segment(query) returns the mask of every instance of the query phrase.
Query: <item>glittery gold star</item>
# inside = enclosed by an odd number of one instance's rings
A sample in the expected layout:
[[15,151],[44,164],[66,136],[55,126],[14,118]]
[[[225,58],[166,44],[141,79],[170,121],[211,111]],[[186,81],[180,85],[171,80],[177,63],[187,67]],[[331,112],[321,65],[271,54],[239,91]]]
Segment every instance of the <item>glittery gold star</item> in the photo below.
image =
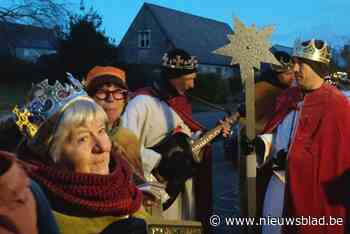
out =
[[[29,116],[33,115],[26,109],[25,108],[23,112],[19,110],[20,109],[16,106],[13,110],[13,113],[16,114],[17,118],[17,119],[16,123],[20,130],[22,131],[26,131],[26,132],[30,137],[34,137],[37,131],[37,127],[29,121]],[[24,128],[25,126],[25,130]]]
[[214,53],[227,56],[232,57],[231,65],[238,64],[243,68],[251,69],[253,68],[260,69],[261,62],[274,64],[281,65],[269,50],[271,48],[271,44],[267,41],[270,37],[273,31],[273,27],[265,27],[258,31],[255,25],[249,28],[244,25],[238,18],[234,18],[234,23],[235,27],[234,34],[229,34],[228,37],[230,43],[214,51]]

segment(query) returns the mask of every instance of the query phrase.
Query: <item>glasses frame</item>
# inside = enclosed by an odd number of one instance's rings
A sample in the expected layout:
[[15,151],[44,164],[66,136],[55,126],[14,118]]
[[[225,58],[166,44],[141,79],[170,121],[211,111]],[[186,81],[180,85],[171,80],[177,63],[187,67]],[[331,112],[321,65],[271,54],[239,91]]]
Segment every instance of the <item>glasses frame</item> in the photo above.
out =
[[99,90],[95,93],[94,97],[99,100],[106,100],[112,94],[113,99],[116,100],[121,100],[126,99],[126,98],[128,95],[128,90],[122,89],[117,89],[115,90]]

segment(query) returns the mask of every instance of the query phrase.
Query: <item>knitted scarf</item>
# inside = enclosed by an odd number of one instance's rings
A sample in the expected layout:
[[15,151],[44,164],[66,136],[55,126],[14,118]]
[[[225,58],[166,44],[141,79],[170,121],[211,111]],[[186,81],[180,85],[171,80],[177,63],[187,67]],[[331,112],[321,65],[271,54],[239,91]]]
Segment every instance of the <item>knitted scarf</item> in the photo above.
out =
[[105,216],[109,215],[116,216],[122,216],[134,213],[140,208],[141,202],[141,193],[132,182],[131,177],[130,170],[126,164],[119,156],[114,154],[111,158],[116,164],[109,175],[102,175],[81,173],[77,173],[52,167],[38,161],[31,161],[28,172],[31,177],[39,183],[46,192],[49,199],[54,203],[58,201],[62,204],[66,204],[70,207],[74,207],[74,209],[79,209],[81,213],[90,213],[99,216]]

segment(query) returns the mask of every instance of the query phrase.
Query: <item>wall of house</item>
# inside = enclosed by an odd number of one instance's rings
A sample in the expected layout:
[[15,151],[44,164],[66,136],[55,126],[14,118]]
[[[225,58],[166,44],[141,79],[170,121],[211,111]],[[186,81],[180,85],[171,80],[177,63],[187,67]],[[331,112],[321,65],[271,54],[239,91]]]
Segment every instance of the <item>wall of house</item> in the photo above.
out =
[[0,57],[7,57],[11,55],[11,51],[8,45],[8,41],[1,35],[0,36]]
[[214,73],[221,77],[225,79],[227,79],[234,76],[238,74],[238,69],[234,67],[225,66],[213,65],[203,64],[199,64],[198,67],[198,73],[204,73],[202,74],[210,73]]
[[[130,26],[127,32],[119,45],[119,62],[130,64],[160,64],[162,55],[171,47],[171,45],[154,17],[148,8],[144,6],[135,18],[133,22]],[[150,30],[150,48],[139,48],[139,32],[145,30]]]
[[15,51],[15,56],[20,59],[21,59],[34,62],[42,55],[46,55],[55,53],[56,52],[55,50],[45,49],[26,48],[15,48],[14,53]]

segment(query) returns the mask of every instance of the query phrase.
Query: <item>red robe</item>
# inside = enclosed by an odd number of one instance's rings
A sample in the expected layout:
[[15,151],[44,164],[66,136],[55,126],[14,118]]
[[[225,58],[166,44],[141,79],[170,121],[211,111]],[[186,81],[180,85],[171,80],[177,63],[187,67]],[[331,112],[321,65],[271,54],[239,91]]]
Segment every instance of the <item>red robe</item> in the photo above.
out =
[[[286,217],[309,217],[320,218],[325,217],[325,222],[330,224],[330,217],[335,218],[342,218],[343,225],[311,225],[305,226],[301,225],[287,226],[283,227],[284,233],[300,233],[304,234],[333,233],[349,233],[348,217],[350,194],[349,190],[350,186],[350,104],[346,97],[335,88],[325,83],[321,88],[310,93],[305,96],[303,106],[301,109],[296,131],[291,143],[288,156],[287,180],[286,185],[284,212]],[[296,107],[297,102],[301,100],[302,94],[297,88],[291,88],[287,90],[278,98],[275,111],[275,115],[266,126],[266,132],[272,132],[275,128],[291,110]]]

